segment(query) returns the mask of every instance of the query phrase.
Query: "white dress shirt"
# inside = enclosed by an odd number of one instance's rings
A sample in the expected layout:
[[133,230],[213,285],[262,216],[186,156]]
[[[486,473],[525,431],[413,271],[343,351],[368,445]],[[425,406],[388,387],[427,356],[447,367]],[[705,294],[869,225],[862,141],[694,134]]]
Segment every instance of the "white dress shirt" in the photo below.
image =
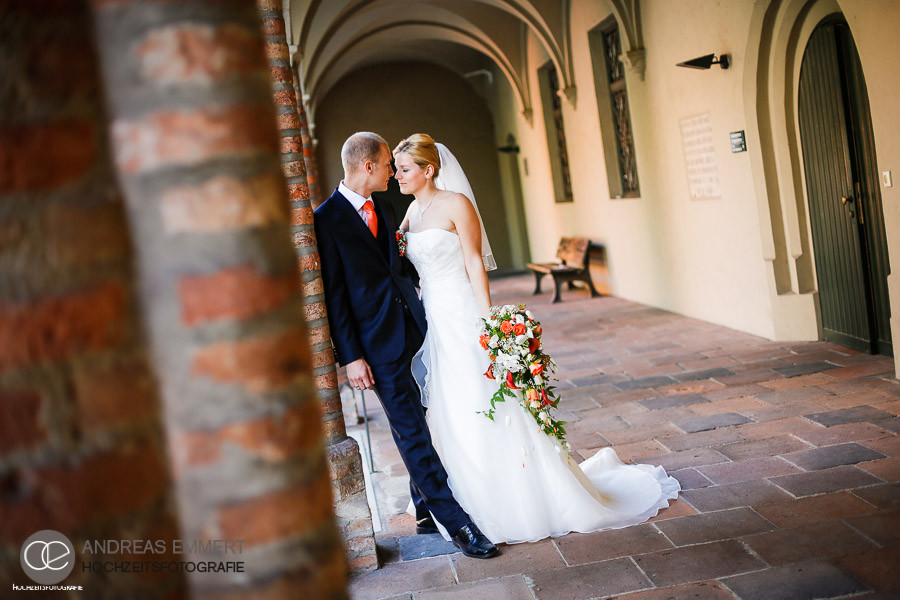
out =
[[342,180],[338,187],[338,191],[348,200],[366,225],[368,226],[368,222],[366,213],[363,207],[366,201],[372,201],[372,197],[365,198],[347,187]]

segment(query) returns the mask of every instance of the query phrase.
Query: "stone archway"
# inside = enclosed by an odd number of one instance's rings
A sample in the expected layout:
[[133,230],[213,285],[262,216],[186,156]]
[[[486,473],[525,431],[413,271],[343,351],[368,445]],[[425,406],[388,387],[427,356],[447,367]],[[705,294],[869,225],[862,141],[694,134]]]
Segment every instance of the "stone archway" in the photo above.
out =
[[750,25],[744,69],[744,98],[749,152],[757,199],[763,260],[765,260],[776,339],[818,339],[821,334],[816,302],[816,284],[803,183],[802,162],[798,149],[797,96],[802,51],[814,25],[826,15],[840,10],[835,0],[773,0],[757,5]]

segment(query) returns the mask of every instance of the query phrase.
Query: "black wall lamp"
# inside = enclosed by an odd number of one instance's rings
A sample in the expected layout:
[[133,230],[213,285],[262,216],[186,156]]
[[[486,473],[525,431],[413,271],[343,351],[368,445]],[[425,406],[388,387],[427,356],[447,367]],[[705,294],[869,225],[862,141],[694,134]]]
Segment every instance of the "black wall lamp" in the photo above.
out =
[[511,145],[502,146],[497,148],[497,151],[503,153],[519,153],[520,150],[518,145],[514,145],[510,144]]
[[727,54],[723,54],[717,59],[715,54],[710,54],[703,56],[675,64],[676,66],[704,70],[710,69],[713,64],[719,64],[722,69],[727,69],[729,65],[729,57]]

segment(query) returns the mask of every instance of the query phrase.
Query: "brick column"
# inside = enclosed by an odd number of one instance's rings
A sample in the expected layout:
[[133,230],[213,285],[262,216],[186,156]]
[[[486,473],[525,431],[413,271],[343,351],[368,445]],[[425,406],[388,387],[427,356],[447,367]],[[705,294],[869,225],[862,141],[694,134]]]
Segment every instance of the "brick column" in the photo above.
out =
[[114,153],[138,247],[144,305],[161,382],[184,539],[242,539],[246,574],[188,574],[196,598],[345,598],[347,562],[333,516],[331,489],[313,373],[314,362],[291,242],[290,212],[274,123],[275,119],[257,8],[252,0],[226,2],[142,0],[93,0],[110,107]]
[[293,82],[297,103],[297,109],[300,125],[300,135],[303,148],[303,156],[306,168],[311,204],[314,209],[326,199],[322,197],[317,162],[315,156],[315,150],[310,133],[307,114],[299,83],[299,65],[295,59],[292,66]]
[[316,242],[301,132],[301,121],[298,114],[293,72],[290,65],[281,0],[257,0],[266,36],[266,54],[272,81],[272,90],[277,108],[277,123],[279,131],[282,169],[287,179],[291,206],[292,239],[297,258],[307,325],[311,343],[314,380],[321,406],[327,455],[335,500],[335,510],[353,569],[359,571],[377,568],[377,559],[371,515],[366,496],[361,456],[357,442],[346,434],[325,305],[323,285]]
[[[87,3],[73,0],[48,6],[41,2],[7,2],[0,18],[0,255],[0,591],[0,595],[12,594],[11,585],[34,585],[19,565],[21,543],[39,530],[52,529],[64,533],[75,547],[74,569],[61,583],[81,586],[93,598],[175,598],[185,585],[181,575],[83,572],[81,563],[145,559],[136,555],[82,553],[87,540],[108,539],[172,540],[178,534],[157,391],[138,320],[130,241],[122,201],[109,156],[96,58]],[[167,552],[152,558],[170,561],[175,557]]]

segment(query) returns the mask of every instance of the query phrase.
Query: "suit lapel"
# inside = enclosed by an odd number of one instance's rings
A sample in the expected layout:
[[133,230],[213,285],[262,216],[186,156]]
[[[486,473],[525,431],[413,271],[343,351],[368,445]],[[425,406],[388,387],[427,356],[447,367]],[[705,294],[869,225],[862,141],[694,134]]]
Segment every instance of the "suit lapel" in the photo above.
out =
[[[387,265],[384,253],[379,246],[376,237],[372,235],[370,231],[359,215],[354,209],[352,204],[343,195],[336,191],[335,194],[341,201],[337,203],[339,218],[340,222],[346,225],[346,235],[358,239],[383,261]],[[384,221],[383,214],[380,215],[376,204],[376,214],[379,221],[379,226],[386,226]]]
[[395,265],[395,253],[391,246],[394,240],[394,233],[392,229],[392,224],[386,217],[386,211],[382,210],[382,206],[380,202],[375,202],[374,205],[379,224],[379,229],[383,228],[388,246],[386,249],[389,265],[392,269]]

